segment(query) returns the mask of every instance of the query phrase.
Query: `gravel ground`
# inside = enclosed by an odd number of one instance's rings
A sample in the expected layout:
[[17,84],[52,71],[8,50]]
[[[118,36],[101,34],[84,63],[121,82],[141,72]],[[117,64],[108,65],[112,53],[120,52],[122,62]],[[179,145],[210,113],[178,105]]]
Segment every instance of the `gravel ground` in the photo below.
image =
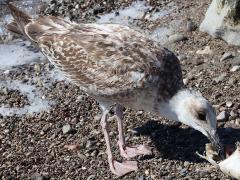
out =
[[[4,116],[0,116],[0,163],[0,179],[102,179],[115,179],[108,168],[107,157],[105,153],[105,144],[99,121],[101,112],[96,101],[84,93],[76,86],[64,80],[57,78],[53,78],[49,75],[55,70],[46,60],[37,63],[33,63],[16,67],[8,71],[0,69],[0,80],[5,82],[18,81],[25,84],[34,85],[44,99],[50,102],[51,107],[44,111],[31,114]],[[239,87],[240,81],[239,70],[234,70],[240,63],[240,52],[237,47],[231,46],[219,39],[215,39],[204,33],[197,31],[199,26],[210,3],[210,0],[195,1],[185,0],[153,1],[148,1],[150,8],[142,13],[141,17],[129,21],[131,26],[151,35],[157,27],[172,27],[173,35],[168,38],[172,41],[164,44],[178,56],[181,62],[184,76],[184,81],[186,85],[200,91],[214,104],[219,119],[218,124],[220,137],[224,143],[233,145],[240,137],[240,114]],[[186,126],[153,116],[145,112],[126,109],[124,123],[127,140],[129,144],[145,143],[153,147],[153,156],[143,156],[136,158],[139,163],[139,170],[118,179],[149,179],[231,179],[195,155],[195,151],[203,152],[205,145],[208,141],[202,134]],[[98,20],[102,14],[113,12],[118,16],[119,9],[129,6],[132,2],[124,0],[118,1],[99,0],[79,1],[64,0],[60,2],[54,0],[44,5],[41,13],[46,14],[60,15],[81,22],[90,22]],[[2,86],[0,86],[0,105],[20,108],[29,104],[28,96],[21,91]],[[168,6],[176,7],[170,14],[158,20],[151,21],[151,15]],[[111,121],[111,136],[115,145],[117,135],[116,122]],[[119,155],[117,146],[113,147],[114,154]],[[172,22],[179,22],[173,27]],[[230,58],[222,59],[230,54]]]

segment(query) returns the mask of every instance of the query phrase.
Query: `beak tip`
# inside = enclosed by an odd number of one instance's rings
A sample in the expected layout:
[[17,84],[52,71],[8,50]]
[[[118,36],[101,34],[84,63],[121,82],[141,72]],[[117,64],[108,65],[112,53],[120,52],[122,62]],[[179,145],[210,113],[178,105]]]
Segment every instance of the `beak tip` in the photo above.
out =
[[224,147],[223,146],[221,142],[220,144],[219,136],[218,138],[217,134],[213,133],[215,134],[209,138],[211,142],[211,143],[215,148],[217,152],[220,157],[220,158],[225,159]]
[[224,147],[223,146],[219,141],[216,141],[212,142],[212,145],[215,147],[218,154],[221,159],[225,159]]

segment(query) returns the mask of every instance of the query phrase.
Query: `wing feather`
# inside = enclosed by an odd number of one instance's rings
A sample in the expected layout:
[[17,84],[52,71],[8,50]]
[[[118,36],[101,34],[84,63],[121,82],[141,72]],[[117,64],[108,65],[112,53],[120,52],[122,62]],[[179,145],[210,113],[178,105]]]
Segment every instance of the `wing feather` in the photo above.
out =
[[[160,46],[140,33],[125,26],[114,24],[72,24],[61,22],[58,17],[56,21],[51,18],[51,22],[44,23],[47,19],[37,20],[28,25],[28,29],[32,32],[36,32],[36,28],[43,25],[45,29],[50,26],[49,30],[42,32],[36,36],[37,43],[44,54],[48,57],[51,62],[62,70],[68,77],[79,85],[87,92],[94,95],[111,95],[139,88],[161,84],[160,89],[168,90],[168,86],[172,89],[182,85],[181,69],[177,58],[169,51]],[[55,22],[59,25],[54,25]]]

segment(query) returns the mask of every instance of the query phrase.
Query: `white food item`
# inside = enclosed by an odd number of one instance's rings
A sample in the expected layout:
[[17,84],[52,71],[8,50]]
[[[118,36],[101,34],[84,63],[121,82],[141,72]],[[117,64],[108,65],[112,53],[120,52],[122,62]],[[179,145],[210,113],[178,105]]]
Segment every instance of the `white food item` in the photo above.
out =
[[202,158],[207,160],[208,161],[217,168],[219,168],[223,173],[239,180],[240,180],[240,143],[237,143],[237,148],[232,155],[227,158],[219,163],[214,160],[214,157],[216,157],[216,152],[210,144],[206,144],[206,155],[201,155],[197,152],[196,154]]
[[234,178],[239,179],[240,179],[240,147],[238,147],[232,155],[223,161],[219,163],[220,170],[226,174]]

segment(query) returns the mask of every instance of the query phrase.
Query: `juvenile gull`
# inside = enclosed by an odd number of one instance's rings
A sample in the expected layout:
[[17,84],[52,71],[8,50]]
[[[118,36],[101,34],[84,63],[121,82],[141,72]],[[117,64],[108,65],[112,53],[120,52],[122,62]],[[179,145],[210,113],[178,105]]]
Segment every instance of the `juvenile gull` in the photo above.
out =
[[[8,29],[16,33],[24,35],[37,46],[53,65],[62,71],[70,80],[78,85],[84,91],[98,101],[103,113],[101,119],[101,123],[107,148],[108,160],[111,171],[118,176],[137,170],[137,162],[128,159],[140,154],[148,154],[152,152],[149,147],[142,145],[131,147],[127,146],[125,142],[123,130],[123,106],[139,110],[143,110],[177,121],[179,121],[201,132],[210,139],[213,144],[220,148],[220,144],[216,132],[216,118],[214,110],[208,101],[199,93],[184,88],[180,64],[176,56],[171,52],[150,39],[144,35],[126,26],[115,24],[78,24],[56,17],[50,16],[46,16],[33,19],[13,5],[7,4],[15,20],[8,25]],[[116,109],[116,117],[118,125],[119,137],[118,145],[122,156],[128,160],[122,162],[116,161],[112,154],[107,124],[108,113],[112,104],[117,104]]]

